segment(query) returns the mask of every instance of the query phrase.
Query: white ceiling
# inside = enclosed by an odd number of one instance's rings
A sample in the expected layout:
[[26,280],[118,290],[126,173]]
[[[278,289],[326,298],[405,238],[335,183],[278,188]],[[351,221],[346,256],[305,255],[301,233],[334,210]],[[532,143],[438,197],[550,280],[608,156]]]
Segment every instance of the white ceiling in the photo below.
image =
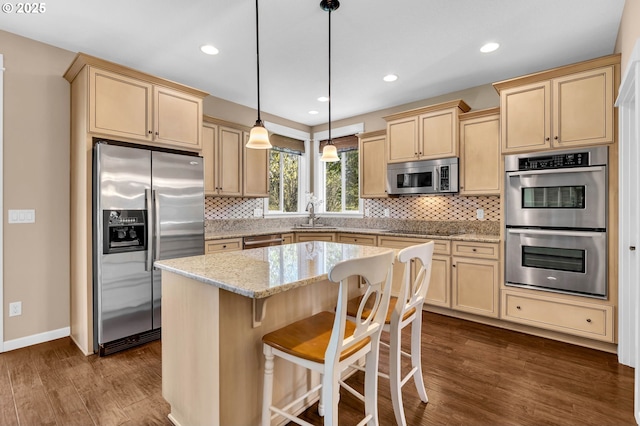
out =
[[[624,0],[341,0],[341,7],[332,14],[332,121],[419,100],[458,90],[613,53]],[[65,0],[46,3],[46,12],[39,15],[0,13],[0,29],[76,52],[83,52],[203,90],[214,96],[254,108],[256,102],[255,0],[108,0]],[[262,111],[311,126],[327,122],[328,105],[316,100],[328,92],[328,13],[319,8],[319,0],[261,0],[260,5],[260,66]],[[487,41],[498,41],[502,47],[494,53],[481,54],[478,48]],[[221,50],[217,56],[204,55],[198,48],[208,42]],[[395,83],[384,83],[381,78],[390,72],[400,76]],[[319,110],[319,115],[309,115],[308,110]]]

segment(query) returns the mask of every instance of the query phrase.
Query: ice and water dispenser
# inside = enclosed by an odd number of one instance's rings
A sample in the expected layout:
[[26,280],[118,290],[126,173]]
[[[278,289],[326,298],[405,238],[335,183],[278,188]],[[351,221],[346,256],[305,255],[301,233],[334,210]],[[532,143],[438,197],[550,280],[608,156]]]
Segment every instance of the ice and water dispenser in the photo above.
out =
[[103,254],[137,251],[143,251],[147,249],[147,210],[103,210],[103,217],[104,234],[103,245]]

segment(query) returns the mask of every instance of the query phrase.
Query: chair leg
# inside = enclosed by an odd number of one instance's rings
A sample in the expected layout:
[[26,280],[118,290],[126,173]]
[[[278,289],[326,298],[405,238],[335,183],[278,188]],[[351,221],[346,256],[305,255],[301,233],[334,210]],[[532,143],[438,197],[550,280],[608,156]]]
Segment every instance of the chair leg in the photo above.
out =
[[367,424],[371,426],[378,426],[378,380],[379,352],[376,350],[372,350],[366,355],[365,376],[364,391],[365,415],[372,415],[372,419]]
[[325,402],[324,404],[328,404],[329,412],[327,413],[325,409],[326,405],[323,407],[324,425],[327,426],[338,426],[338,415],[339,393],[340,386],[339,381],[340,373],[337,368],[334,368],[332,372],[332,376],[322,375],[322,384],[320,400]]
[[398,327],[394,327],[390,331],[389,360],[389,373],[391,396],[394,414],[398,426],[405,426],[406,422],[404,412],[402,396],[402,387],[401,383],[402,379],[401,366],[401,329]]
[[[322,388],[319,395],[318,414],[319,416],[323,417],[325,414],[324,400]],[[320,379],[320,381],[324,380],[324,375],[321,374]]]
[[263,350],[265,357],[264,382],[263,387],[262,423],[262,426],[270,426],[271,422],[271,412],[270,408],[272,403],[273,379],[274,363],[274,357],[272,349],[269,345],[263,345]]
[[416,388],[422,402],[428,403],[428,399],[424,383],[421,365],[421,332],[422,316],[417,314],[411,325],[412,330],[411,341],[411,356],[412,368],[415,367],[416,369],[413,376]]

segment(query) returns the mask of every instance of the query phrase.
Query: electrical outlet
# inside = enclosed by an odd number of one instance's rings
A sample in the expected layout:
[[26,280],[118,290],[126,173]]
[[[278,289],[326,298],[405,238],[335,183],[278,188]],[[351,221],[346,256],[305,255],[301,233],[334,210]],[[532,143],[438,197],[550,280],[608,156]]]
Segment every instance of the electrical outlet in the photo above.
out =
[[390,217],[390,210],[389,208],[385,208],[384,211],[384,217]]
[[263,211],[264,210],[260,208],[256,208],[255,210],[254,208],[254,217],[262,217]]
[[484,210],[482,209],[477,209],[477,218],[480,219],[484,219]]
[[366,217],[370,217],[370,210],[369,208],[365,208],[364,215]]
[[9,304],[9,315],[10,317],[14,316],[18,316],[22,314],[22,305],[20,301],[18,302],[13,302]]

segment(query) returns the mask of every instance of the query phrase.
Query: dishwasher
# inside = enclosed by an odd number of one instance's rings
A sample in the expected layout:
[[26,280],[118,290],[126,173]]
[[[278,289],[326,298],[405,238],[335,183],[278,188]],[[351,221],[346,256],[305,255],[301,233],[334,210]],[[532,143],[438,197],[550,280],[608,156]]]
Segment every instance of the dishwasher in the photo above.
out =
[[283,241],[282,234],[269,234],[267,235],[263,235],[247,237],[243,237],[243,249],[259,248],[264,247],[272,246],[281,245]]

